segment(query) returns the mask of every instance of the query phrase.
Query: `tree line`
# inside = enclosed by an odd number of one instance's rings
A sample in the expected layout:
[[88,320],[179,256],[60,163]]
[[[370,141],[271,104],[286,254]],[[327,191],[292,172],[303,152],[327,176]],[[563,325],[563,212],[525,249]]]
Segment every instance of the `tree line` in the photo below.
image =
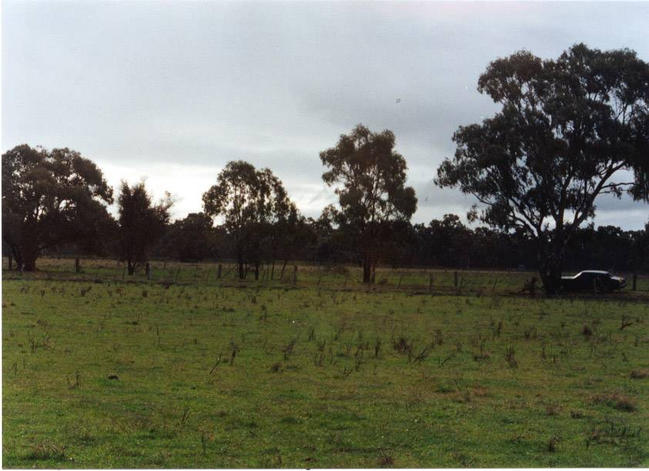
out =
[[[38,256],[66,247],[85,253],[115,254],[127,263],[129,275],[154,255],[190,260],[219,257],[236,259],[239,277],[258,276],[261,264],[269,263],[281,272],[289,260],[359,263],[365,283],[373,283],[377,264],[487,268],[521,266],[537,268],[547,294],[559,291],[561,272],[567,268],[594,267],[641,270],[647,268],[647,224],[644,231],[624,231],[610,226],[594,229],[591,223],[599,196],[630,194],[634,199],[649,201],[649,65],[630,50],[599,51],[578,43],[555,60],[543,60],[525,51],[492,62],[478,80],[478,90],[489,95],[501,108],[494,116],[458,129],[453,137],[457,152],[439,166],[435,183],[441,187],[456,188],[478,200],[468,215],[469,221],[481,221],[485,226],[469,229],[453,214],[425,225],[409,222],[418,205],[414,189],[406,185],[407,160],[395,150],[395,136],[391,131],[373,132],[361,124],[340,138],[334,146],[320,153],[324,181],[338,197],[337,204],[325,207],[319,219],[303,217],[280,181],[269,169],[258,169],[244,161],[230,161],[203,195],[203,209],[171,224],[169,213],[174,201],[168,196],[154,203],[144,185],[122,182],[117,199],[118,217],[113,219],[107,209],[115,196],[96,164],[69,148],[49,150],[22,144],[2,154],[2,194],[3,244],[23,270],[35,270]],[[621,173],[629,178],[619,182]]]
[[[536,270],[536,251],[534,241],[520,231],[508,233],[483,226],[472,228],[462,223],[459,214],[445,214],[442,219],[434,219],[426,224],[405,223],[391,234],[391,243],[384,243],[379,262],[388,267],[428,267],[458,269],[513,269]],[[279,244],[261,243],[259,251],[250,254],[240,273],[243,277],[258,276],[259,265],[269,265],[273,278],[282,277],[288,261],[297,260],[332,267],[343,264],[362,266],[362,254],[350,248],[348,235],[321,218],[305,218],[292,228],[288,239],[280,240]],[[578,230],[568,246],[564,269],[574,271],[590,268],[598,268],[619,272],[636,272],[649,273],[649,222],[643,230],[624,230],[615,226],[595,226],[591,224]],[[185,262],[237,260],[236,242],[223,227],[213,227],[211,219],[201,212],[172,223],[159,244],[152,249],[152,256],[158,259],[171,259]]]

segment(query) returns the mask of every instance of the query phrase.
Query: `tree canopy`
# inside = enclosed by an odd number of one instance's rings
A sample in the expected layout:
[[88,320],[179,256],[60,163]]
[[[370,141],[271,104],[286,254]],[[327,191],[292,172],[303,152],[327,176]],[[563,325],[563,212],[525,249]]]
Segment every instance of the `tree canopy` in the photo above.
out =
[[215,255],[217,251],[217,235],[214,229],[212,218],[203,213],[190,213],[183,219],[177,220],[169,226],[167,233],[164,238],[163,245],[163,253],[183,262],[196,262]]
[[[555,60],[543,60],[525,51],[492,62],[479,80],[478,89],[502,106],[500,111],[480,124],[461,126],[452,138],[458,146],[454,158],[445,160],[439,168],[437,182],[440,186],[459,187],[461,191],[474,195],[483,206],[479,217],[488,224],[507,230],[520,228],[536,240],[540,275],[548,292],[555,292],[559,289],[562,264],[567,243],[580,225],[594,216],[597,196],[608,193],[619,197],[626,190],[637,198],[646,198],[649,152],[649,66],[629,50],[599,51],[578,43]],[[623,169],[636,176],[628,181],[620,180]]]
[[112,203],[112,190],[107,184],[100,169],[91,161],[83,157],[78,152],[65,148],[49,150],[40,147],[32,148],[27,145],[20,145],[4,153],[2,157],[2,203],[3,239],[9,246],[20,268],[29,271],[35,270],[37,259],[43,250],[56,248],[64,244],[79,244],[91,248],[111,219],[105,205]]
[[339,208],[332,207],[326,208],[326,212],[332,220],[349,233],[354,245],[361,254],[364,269],[363,282],[371,282],[371,273],[377,262],[379,249],[382,242],[390,239],[386,224],[395,221],[409,221],[416,209],[417,201],[413,187],[405,187],[407,165],[403,156],[394,151],[395,137],[389,129],[379,133],[374,133],[362,125],[358,125],[347,135],[341,135],[336,146],[320,153],[321,162],[330,169],[322,175],[325,184],[334,187],[339,199]]

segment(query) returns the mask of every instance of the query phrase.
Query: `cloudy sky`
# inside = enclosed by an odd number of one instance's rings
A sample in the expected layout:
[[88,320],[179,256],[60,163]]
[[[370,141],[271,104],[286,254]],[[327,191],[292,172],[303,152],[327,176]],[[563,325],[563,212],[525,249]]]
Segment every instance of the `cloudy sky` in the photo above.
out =
[[[319,152],[335,144],[339,136],[361,122],[373,130],[393,129],[397,137],[397,149],[409,162],[409,182],[417,191],[420,206],[413,220],[424,223],[449,211],[464,214],[474,201],[456,191],[437,189],[432,182],[438,164],[455,151],[450,137],[459,125],[479,121],[497,108],[476,90],[477,79],[491,60],[524,49],[550,59],[578,41],[602,49],[629,47],[649,61],[649,3],[568,3],[276,2],[66,1],[31,2],[5,0],[2,4],[2,151],[22,143],[51,147],[68,146],[98,163],[112,186],[125,179],[132,183],[144,178],[157,198],[167,189],[176,197],[175,218],[201,209],[201,194],[213,184],[220,169],[230,160],[243,159],[261,167],[270,167],[284,182],[290,194],[307,216],[318,216],[322,208],[336,198],[322,182]],[[599,202],[597,224],[615,224],[630,229],[641,228],[649,217],[649,206],[626,200],[604,199]]]

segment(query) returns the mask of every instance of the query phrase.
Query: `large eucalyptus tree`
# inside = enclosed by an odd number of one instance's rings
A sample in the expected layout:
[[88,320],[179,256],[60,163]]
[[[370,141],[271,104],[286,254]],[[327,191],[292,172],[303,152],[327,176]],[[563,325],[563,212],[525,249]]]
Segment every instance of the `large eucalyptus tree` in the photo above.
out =
[[339,198],[338,207],[328,207],[325,212],[338,224],[342,231],[347,233],[352,244],[361,256],[363,268],[363,283],[372,282],[372,274],[380,255],[380,249],[383,243],[390,240],[393,231],[392,223],[400,221],[409,221],[416,209],[417,201],[413,187],[405,187],[407,165],[403,156],[394,151],[395,137],[389,129],[379,133],[374,133],[362,125],[358,125],[347,135],[341,135],[336,146],[320,153],[321,162],[330,169],[321,176],[326,184],[334,187]]
[[649,185],[649,65],[629,49],[602,51],[579,44],[567,49],[557,60],[543,60],[525,51],[492,62],[479,80],[478,90],[489,95],[502,109],[481,123],[460,127],[453,137],[457,147],[454,158],[444,160],[438,171],[437,183],[444,187],[458,187],[462,192],[474,195],[482,206],[479,216],[486,223],[505,230],[521,229],[536,241],[539,273],[547,293],[556,293],[560,288],[560,278],[567,245],[580,225],[594,217],[597,198],[605,193],[620,197],[626,190],[639,199],[647,199]]
[[36,260],[43,252],[67,244],[75,244],[90,248],[97,248],[112,222],[105,205],[112,203],[112,190],[107,184],[100,169],[91,161],[81,156],[78,152],[65,148],[49,150],[39,147],[33,148],[25,144],[14,147],[2,155],[2,217],[3,223],[2,236],[17,262],[19,269],[30,271],[36,270]]

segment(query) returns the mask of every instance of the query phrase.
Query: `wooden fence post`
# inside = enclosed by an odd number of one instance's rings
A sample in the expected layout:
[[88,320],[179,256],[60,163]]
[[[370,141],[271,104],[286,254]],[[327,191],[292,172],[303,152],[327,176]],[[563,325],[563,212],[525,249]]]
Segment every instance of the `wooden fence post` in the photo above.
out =
[[454,286],[457,290],[458,284],[458,273],[456,270],[454,273]]
[[634,273],[632,279],[632,290],[635,291],[636,291],[637,287],[637,275],[638,274]]
[[79,273],[81,272],[80,261],[79,257],[76,257],[75,260],[75,273]]
[[145,269],[146,279],[149,280],[151,279],[151,271],[150,264],[148,261],[145,266]]
[[432,293],[433,287],[433,276],[432,272],[430,273],[429,274],[429,285],[428,287],[429,293]]
[[296,265],[294,265],[293,283],[295,285],[297,284],[297,280],[298,266]]
[[222,274],[222,265],[220,264],[218,264],[217,277],[219,279],[221,278]]
[[12,253],[8,254],[8,269],[11,270],[12,270],[13,260],[13,258],[11,254]]

